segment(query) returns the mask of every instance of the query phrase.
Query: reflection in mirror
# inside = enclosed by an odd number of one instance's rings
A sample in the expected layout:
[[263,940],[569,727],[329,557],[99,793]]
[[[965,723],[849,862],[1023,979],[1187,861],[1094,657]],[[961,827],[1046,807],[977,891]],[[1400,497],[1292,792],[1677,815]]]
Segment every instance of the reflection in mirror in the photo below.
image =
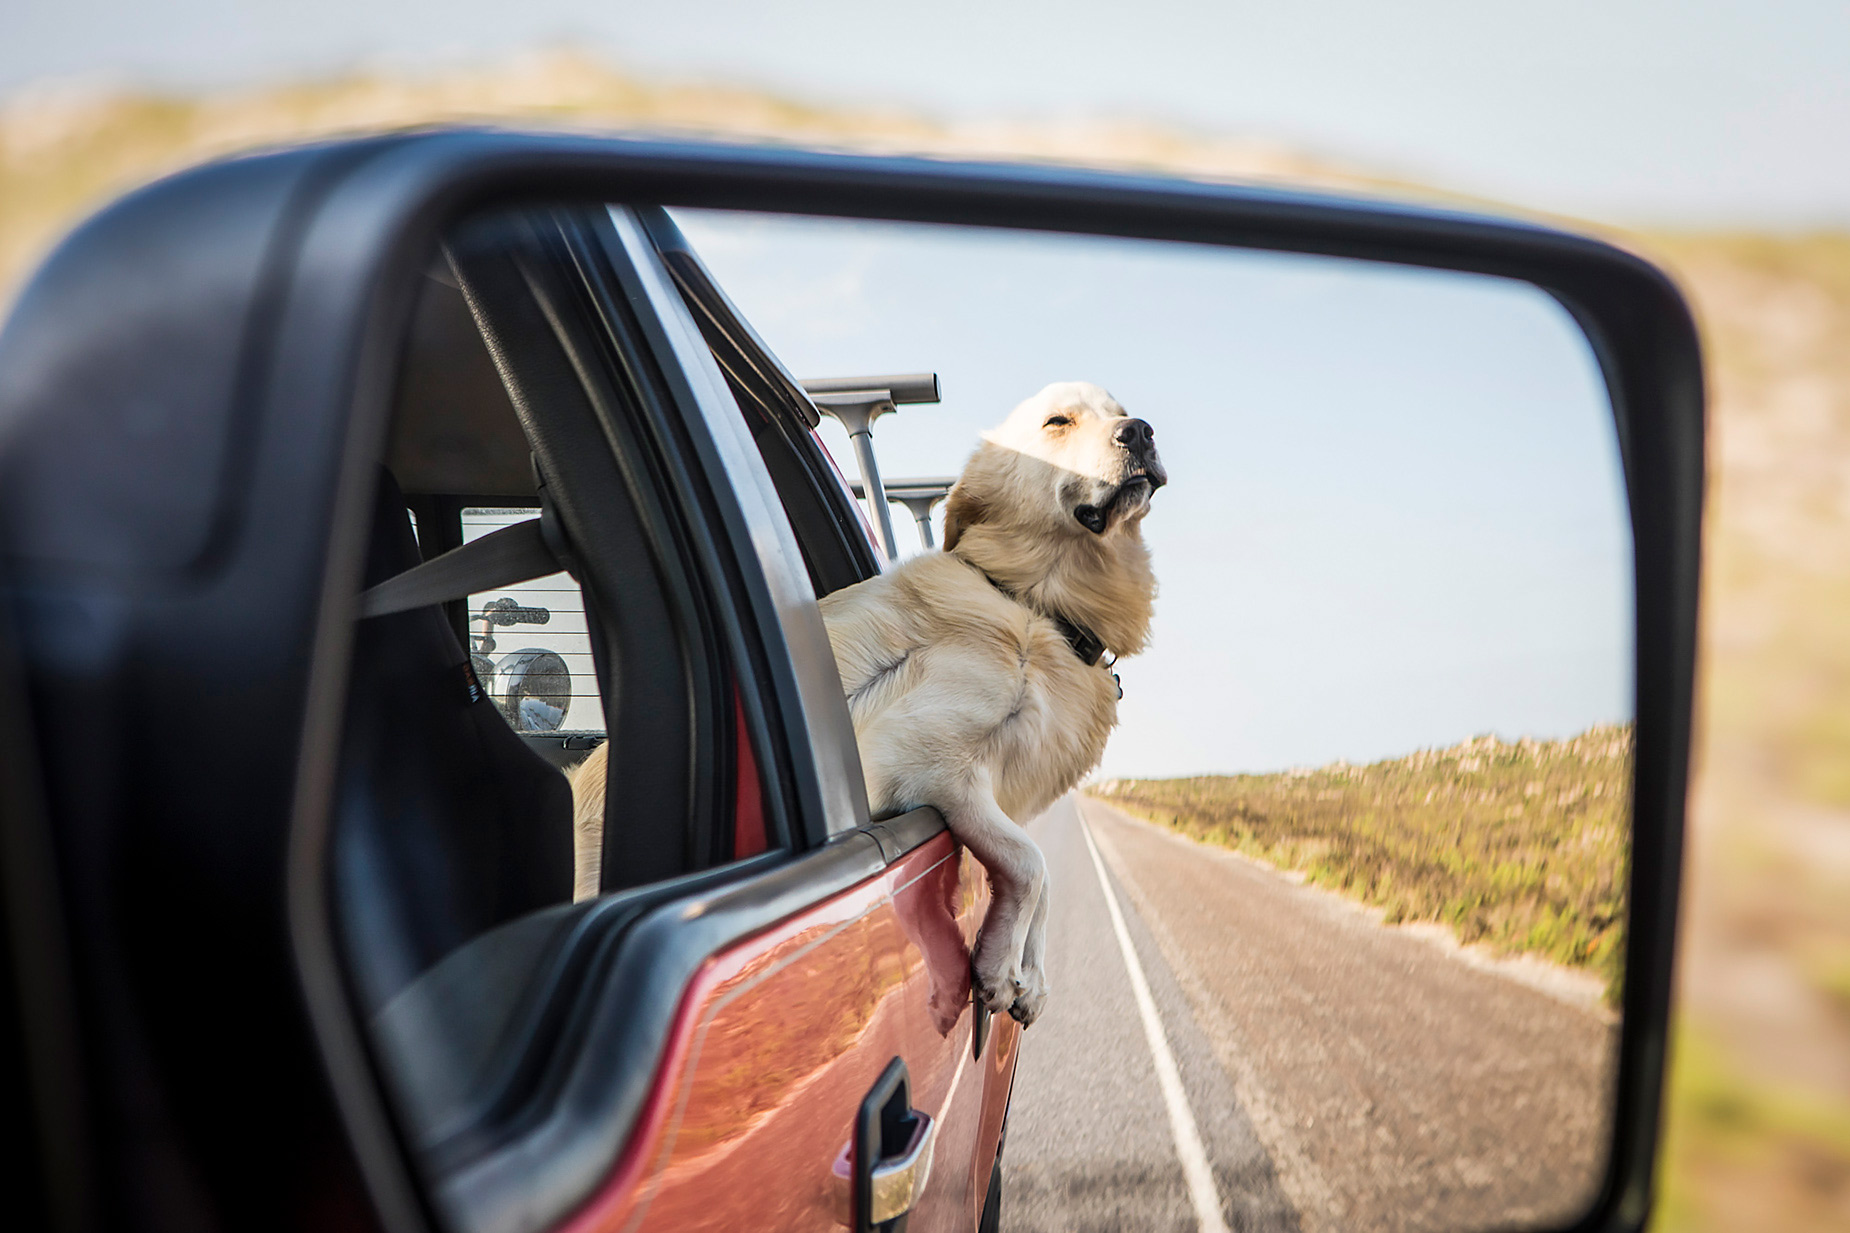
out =
[[[898,1055],[911,1107],[893,1109],[894,1150],[935,1143],[908,1227],[967,1230],[985,1195],[1007,1106],[1002,1227],[1472,1230],[1568,1223],[1596,1195],[1607,1159],[1631,833],[1632,548],[1610,404],[1586,340],[1555,301],[1521,283],[1343,261],[1148,242],[689,210],[659,211],[570,202],[464,219],[419,274],[368,531],[333,821],[333,900],[348,973],[399,1127],[448,1226],[469,1233],[550,1227],[573,1213],[609,1227],[827,1227],[860,1191],[845,1128]],[[856,652],[841,630],[902,627],[934,603],[917,595],[857,627],[856,599],[938,569],[948,623],[1004,633],[1005,661],[951,682],[919,639],[863,683],[918,700],[995,698],[998,759],[996,800],[1044,853],[1049,894],[1000,958],[1048,980],[982,1013],[999,988],[981,942],[1014,891],[959,817],[960,855],[916,796],[887,792],[870,836],[847,804],[812,817],[787,768],[810,757],[825,800],[854,802],[852,730],[826,706]],[[911,713],[860,743],[860,768],[985,758],[919,735],[938,714]],[[756,657],[787,656],[806,697],[798,723]],[[757,551],[725,556],[737,533],[711,485],[733,484]],[[739,571],[777,571],[778,617],[751,606]],[[845,474],[898,508],[858,526]],[[1161,590],[1144,640],[1144,544]],[[1030,697],[1028,664],[1077,686]],[[805,595],[812,586],[835,638],[833,661]],[[1063,624],[1036,608],[1058,580]]]
[[[1023,1043],[1004,1172],[1009,1220],[1049,1228],[1170,1218],[1211,1201],[1243,1228],[1458,1229],[1563,1224],[1591,1203],[1606,1163],[1630,836],[1633,554],[1611,407],[1591,348],[1562,306],[1532,287],[1500,280],[1317,258],[1021,233],[676,209],[672,214],[715,278],[789,369],[802,377],[934,371],[943,401],[886,413],[872,429],[886,484],[959,473],[982,433],[1049,381],[1095,381],[1155,430],[1169,478],[1142,527],[1161,586],[1149,651],[1122,662],[1119,725],[1088,787],[1027,824],[1050,865],[1049,1001]],[[892,517],[904,552],[942,549],[944,507],[912,529],[928,490]],[[857,456],[836,422],[819,430],[845,472]],[[1156,1077],[1173,1063],[1179,1092]]]

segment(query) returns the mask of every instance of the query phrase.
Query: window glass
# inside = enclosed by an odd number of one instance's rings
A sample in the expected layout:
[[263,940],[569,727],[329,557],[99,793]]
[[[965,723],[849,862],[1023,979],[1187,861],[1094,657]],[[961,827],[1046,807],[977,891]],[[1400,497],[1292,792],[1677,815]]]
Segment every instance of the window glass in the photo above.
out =
[[[467,607],[468,644],[475,673],[504,718],[519,732],[602,737],[606,729],[581,590],[568,574],[562,573],[469,596]],[[498,529],[540,516],[537,508],[499,507],[466,507],[461,511],[462,540],[466,544]]]

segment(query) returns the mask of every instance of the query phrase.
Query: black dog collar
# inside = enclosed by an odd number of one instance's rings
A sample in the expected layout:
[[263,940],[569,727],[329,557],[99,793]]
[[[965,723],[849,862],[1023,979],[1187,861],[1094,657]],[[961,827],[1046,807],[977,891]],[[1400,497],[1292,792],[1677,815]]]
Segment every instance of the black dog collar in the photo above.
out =
[[1102,657],[1104,647],[1101,640],[1091,632],[1061,616],[1050,615],[1049,619],[1058,626],[1077,657],[1088,666],[1096,665]]

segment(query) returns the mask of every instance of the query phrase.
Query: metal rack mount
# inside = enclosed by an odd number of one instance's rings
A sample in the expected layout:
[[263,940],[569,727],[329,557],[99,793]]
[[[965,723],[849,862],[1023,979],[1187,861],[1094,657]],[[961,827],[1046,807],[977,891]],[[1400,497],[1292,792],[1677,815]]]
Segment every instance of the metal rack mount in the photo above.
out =
[[[820,411],[834,417],[847,430],[862,476],[862,496],[873,494],[868,502],[882,550],[890,561],[898,559],[899,552],[888,503],[887,489],[882,481],[872,443],[872,424],[879,416],[896,410],[898,405],[940,402],[940,386],[935,372],[861,377],[804,379],[800,383]],[[929,544],[929,528],[925,532]]]
[[[919,530],[922,545],[928,549],[936,546],[930,520],[932,508],[946,497],[955,483],[955,477],[898,478],[885,485],[884,492],[887,502],[904,505],[914,518]],[[865,486],[858,482],[851,482],[850,487],[856,497],[865,499]]]

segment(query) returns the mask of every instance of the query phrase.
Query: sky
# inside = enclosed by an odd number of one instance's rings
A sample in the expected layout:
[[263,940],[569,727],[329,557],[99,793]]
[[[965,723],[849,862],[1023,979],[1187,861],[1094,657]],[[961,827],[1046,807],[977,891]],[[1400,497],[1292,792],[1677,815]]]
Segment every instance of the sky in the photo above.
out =
[[76,83],[199,90],[323,76],[362,67],[415,71],[495,62],[523,48],[570,47],[653,77],[761,86],[805,101],[906,108],[947,120],[1149,119],[1213,135],[1264,141],[1358,168],[1542,209],[1626,224],[1801,226],[1850,225],[1850,4],[1840,0],[1556,0],[1548,5],[1500,0],[1218,0],[1214,2],[1078,0],[907,5],[848,0],[769,4],[732,0],[522,0],[323,0],[313,5],[252,4],[247,0],[16,0],[0,5],[0,96]]
[[[1124,725],[1107,754],[1105,774],[1171,774],[1371,760],[1478,734],[1557,736],[1630,714],[1628,542],[1608,411],[1586,346],[1561,310],[1533,290],[1479,279],[1193,249],[831,223],[687,216],[689,231],[725,284],[793,368],[810,375],[936,369],[946,402],[882,421],[878,435],[888,475],[953,472],[982,429],[1047,380],[1095,379],[1156,425],[1173,478],[1147,524],[1164,586],[1155,648],[1125,665]],[[949,123],[1143,121],[1294,150],[1340,165],[1590,219],[1643,225],[1850,226],[1850,2],[1751,4],[1680,0],[1566,0],[1546,6],[1485,0],[978,3],[740,2],[326,0],[308,7],[211,0],[0,2],[0,97],[75,88],[237,89],[363,70],[412,73],[500,63],[524,50],[568,47],[653,79],[743,85],[827,105],[911,110]]]
[[[1116,777],[1266,770],[1374,760],[1481,735],[1559,737],[1632,716],[1630,534],[1610,407],[1587,341],[1556,302],[1524,283],[1326,259],[1169,244],[676,209],[674,215],[717,279],[798,377],[937,371],[944,401],[900,408],[874,425],[881,470],[888,479],[956,473],[984,430],[1049,380],[1095,380],[1152,425],[1170,477],[1144,524],[1161,587],[1152,650],[1119,664],[1125,698],[1100,774]],[[844,433],[825,421],[825,439],[846,473],[856,473]],[[903,549],[918,549],[911,521],[895,509]]]

